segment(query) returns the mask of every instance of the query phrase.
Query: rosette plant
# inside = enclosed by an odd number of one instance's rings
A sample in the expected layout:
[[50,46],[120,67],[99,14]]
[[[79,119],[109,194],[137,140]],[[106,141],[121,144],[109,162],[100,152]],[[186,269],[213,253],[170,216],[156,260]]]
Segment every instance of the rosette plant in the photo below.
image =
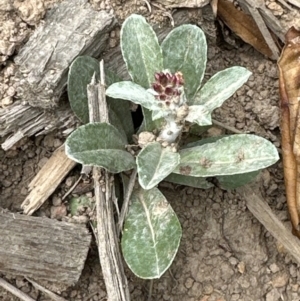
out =
[[[160,45],[154,31],[142,16],[132,15],[123,24],[121,31],[121,46],[123,57],[132,81],[118,81],[107,78],[108,87],[106,91],[107,101],[110,108],[110,123],[98,123],[83,125],[73,132],[66,141],[66,153],[74,160],[86,165],[100,166],[112,173],[120,173],[137,168],[138,182],[131,196],[131,201],[124,225],[121,244],[124,257],[128,265],[137,276],[147,279],[158,278],[166,271],[174,259],[180,243],[181,229],[177,216],[164,196],[156,186],[163,180],[200,188],[208,188],[212,186],[206,177],[217,177],[222,188],[234,188],[252,180],[260,170],[278,161],[278,151],[269,141],[259,136],[248,134],[241,134],[203,139],[186,145],[181,143],[182,132],[194,124],[203,128],[212,124],[211,113],[217,108],[248,80],[252,73],[242,67],[231,67],[216,74],[201,86],[206,66],[207,56],[207,46],[205,36],[201,29],[193,25],[183,25],[173,29]],[[73,63],[69,75],[69,96],[72,108],[79,117],[83,115],[88,116],[87,109],[85,85],[89,82],[94,71],[98,72],[98,63],[90,58],[80,59],[82,64]],[[143,113],[143,121],[136,135],[135,145],[128,147],[133,131],[132,122],[128,116],[128,101],[141,105]],[[125,188],[129,182],[123,176]],[[84,122],[88,122],[87,118],[81,118]],[[91,70],[86,74],[85,69]]]

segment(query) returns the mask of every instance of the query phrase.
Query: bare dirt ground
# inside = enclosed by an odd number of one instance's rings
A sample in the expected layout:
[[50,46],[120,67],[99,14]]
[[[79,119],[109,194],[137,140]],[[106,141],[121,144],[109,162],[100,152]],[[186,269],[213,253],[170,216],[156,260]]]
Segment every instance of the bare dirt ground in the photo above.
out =
[[[235,191],[225,191],[216,187],[206,190],[195,189],[161,183],[162,190],[178,215],[183,229],[183,237],[179,251],[169,271],[160,279],[154,281],[152,296],[151,300],[194,301],[228,301],[233,300],[256,301],[300,301],[300,268],[276,241],[252,215],[247,209],[245,203]],[[241,42],[237,48],[223,43],[219,45],[210,45],[208,51],[207,78],[224,68],[236,65],[248,68],[253,74],[248,82],[221,108],[215,111],[214,118],[243,132],[255,133],[269,139],[280,149],[278,80],[276,63],[265,58],[250,46]],[[61,145],[65,139],[59,131],[48,135],[25,139],[14,148],[6,152],[0,149],[0,206],[16,212],[20,211],[20,205],[26,196],[28,183],[51,155],[54,149]],[[54,1],[5,1],[0,3],[0,63],[2,67],[0,74],[0,106],[8,106],[13,100],[15,88],[10,79],[14,75],[13,60],[14,54],[21,48]],[[93,244],[80,280],[76,285],[61,293],[67,300],[94,301],[107,300],[95,244]],[[283,179],[282,162],[262,172],[257,182],[263,196],[277,216],[289,226]],[[164,11],[155,8],[150,14],[144,1],[98,1],[94,0],[93,4],[96,9],[114,10],[121,21],[133,12],[145,15],[149,21],[165,25],[171,23]],[[44,206],[36,214],[57,218],[55,207],[66,206],[59,201],[61,197],[79,175],[76,169],[68,177]],[[132,300],[137,301],[148,300],[149,282],[138,279],[127,270]],[[286,28],[300,20],[299,14],[295,9],[291,12],[274,2],[267,2]],[[36,300],[42,301],[51,300],[35,289],[22,277],[15,278],[7,277],[6,279]],[[0,301],[18,300],[0,287]],[[116,32],[112,35],[111,48],[118,43]],[[214,128],[209,131],[221,134],[225,130]],[[87,192],[90,197],[92,192]]]

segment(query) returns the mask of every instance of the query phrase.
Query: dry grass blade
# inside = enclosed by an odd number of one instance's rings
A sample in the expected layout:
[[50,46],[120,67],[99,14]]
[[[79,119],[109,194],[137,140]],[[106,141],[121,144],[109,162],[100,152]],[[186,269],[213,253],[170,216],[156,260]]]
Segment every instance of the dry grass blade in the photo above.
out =
[[287,201],[293,228],[293,233],[300,238],[299,223],[300,194],[300,177],[298,176],[300,169],[300,164],[299,133],[300,121],[298,117],[298,104],[299,100],[298,98],[300,86],[299,80],[300,72],[300,67],[298,61],[300,53],[300,31],[298,31],[293,27],[286,33],[286,44],[283,50],[280,58],[278,62],[281,105],[281,124],[282,150],[285,182]]
[[273,53],[266,42],[258,27],[256,23],[252,17],[239,10],[231,3],[225,0],[218,0],[218,16],[235,34],[239,36],[242,40],[251,45],[258,51],[270,58],[273,58]]

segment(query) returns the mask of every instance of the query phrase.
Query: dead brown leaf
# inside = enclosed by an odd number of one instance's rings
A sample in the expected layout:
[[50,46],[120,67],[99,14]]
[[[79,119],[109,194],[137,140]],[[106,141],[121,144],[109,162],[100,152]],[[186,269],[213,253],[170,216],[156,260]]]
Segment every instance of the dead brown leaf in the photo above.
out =
[[300,32],[293,27],[289,29],[286,35],[286,43],[278,62],[279,74],[279,80],[281,104],[281,124],[282,150],[284,170],[285,185],[286,189],[287,202],[293,228],[293,233],[300,238],[299,224],[300,208],[300,124],[299,103],[300,81],[300,67],[299,63],[300,51]]
[[256,50],[270,58],[273,58],[273,53],[266,42],[258,27],[256,23],[251,16],[246,14],[242,11],[238,10],[232,3],[225,0],[218,0],[218,17],[238,36],[244,41],[249,44],[253,46]]

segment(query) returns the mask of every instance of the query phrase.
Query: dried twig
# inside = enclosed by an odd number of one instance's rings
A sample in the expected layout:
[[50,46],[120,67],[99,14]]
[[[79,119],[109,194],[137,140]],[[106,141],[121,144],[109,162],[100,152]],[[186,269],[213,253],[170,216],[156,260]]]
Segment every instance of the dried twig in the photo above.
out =
[[237,192],[242,195],[246,202],[247,207],[251,212],[259,221],[271,234],[274,238],[278,240],[284,247],[294,258],[300,264],[300,244],[299,240],[295,238],[272,211],[265,201],[261,197],[256,185],[252,184],[253,185],[246,185],[242,187],[237,189]]
[[45,294],[50,298],[55,301],[68,301],[65,298],[61,297],[47,289],[42,286],[34,281],[26,277],[25,276],[26,280],[27,280],[37,289],[41,291]]
[[[102,168],[94,167],[93,172],[95,194],[97,215],[97,236],[99,256],[109,301],[129,301],[130,297],[128,285],[124,270],[119,248],[119,246],[113,214],[113,191],[112,187],[113,183],[113,176]],[[90,122],[108,122],[108,111],[105,98],[105,87],[103,65],[103,61],[101,61],[100,70],[101,83],[96,86],[94,77],[90,85],[88,85],[88,97]]]
[[0,286],[2,287],[17,297],[24,301],[35,301],[34,299],[30,297],[26,294],[12,285],[10,284],[2,278],[0,278]]

